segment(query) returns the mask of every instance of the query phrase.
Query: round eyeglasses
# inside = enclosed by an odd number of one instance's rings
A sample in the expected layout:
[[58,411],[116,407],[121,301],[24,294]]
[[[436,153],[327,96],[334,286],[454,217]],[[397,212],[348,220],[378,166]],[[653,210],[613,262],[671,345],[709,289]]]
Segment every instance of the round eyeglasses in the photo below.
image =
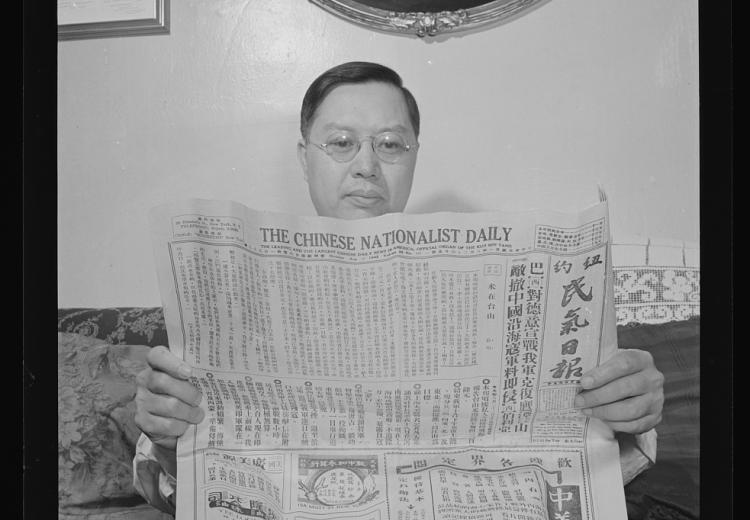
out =
[[350,132],[342,131],[330,135],[324,144],[312,143],[338,162],[349,162],[358,154],[364,141],[369,140],[375,154],[383,161],[389,163],[395,163],[402,159],[407,152],[418,149],[418,143],[408,144],[400,134],[392,132],[385,132],[372,136],[366,136],[360,139]]

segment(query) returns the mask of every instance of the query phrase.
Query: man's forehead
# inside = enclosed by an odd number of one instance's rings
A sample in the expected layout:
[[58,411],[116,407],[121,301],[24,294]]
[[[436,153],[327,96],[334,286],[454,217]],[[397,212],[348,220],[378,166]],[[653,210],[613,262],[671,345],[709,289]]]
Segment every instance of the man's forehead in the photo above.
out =
[[364,124],[377,126],[380,131],[389,130],[407,132],[411,129],[411,123],[405,98],[400,89],[391,84],[379,82],[369,82],[360,84],[342,84],[330,91],[318,108],[313,119],[313,125],[322,130],[339,129],[347,129],[356,130]]

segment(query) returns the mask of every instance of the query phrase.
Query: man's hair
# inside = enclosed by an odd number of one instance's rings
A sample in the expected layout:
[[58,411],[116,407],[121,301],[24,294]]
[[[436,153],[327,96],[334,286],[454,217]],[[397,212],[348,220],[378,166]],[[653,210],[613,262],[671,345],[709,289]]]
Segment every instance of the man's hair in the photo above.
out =
[[329,69],[314,80],[308,89],[303,99],[301,110],[300,123],[301,134],[304,139],[308,138],[310,127],[318,108],[330,92],[335,88],[344,84],[358,84],[370,82],[379,82],[393,85],[402,92],[406,103],[411,123],[416,136],[418,137],[420,119],[418,107],[415,99],[409,90],[403,86],[402,78],[393,70],[380,64],[368,62],[348,62]]

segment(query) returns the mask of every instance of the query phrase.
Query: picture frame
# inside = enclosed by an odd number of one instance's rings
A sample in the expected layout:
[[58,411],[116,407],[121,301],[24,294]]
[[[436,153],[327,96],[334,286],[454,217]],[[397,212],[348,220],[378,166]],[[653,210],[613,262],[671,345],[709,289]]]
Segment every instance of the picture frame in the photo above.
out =
[[116,2],[105,0],[57,0],[58,41],[67,40],[164,34],[169,34],[169,0],[121,0]]
[[370,28],[387,32],[428,37],[505,23],[522,15],[551,0],[366,0],[310,0],[311,2],[336,15],[353,22]]

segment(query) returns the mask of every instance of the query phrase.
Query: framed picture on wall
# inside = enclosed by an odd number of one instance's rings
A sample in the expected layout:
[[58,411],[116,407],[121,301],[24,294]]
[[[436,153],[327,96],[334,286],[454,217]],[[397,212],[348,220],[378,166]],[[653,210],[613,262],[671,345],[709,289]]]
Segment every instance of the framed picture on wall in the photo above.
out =
[[545,3],[550,0],[310,0],[315,4],[347,20],[378,30],[424,37],[494,25],[509,21]]
[[64,40],[160,34],[169,34],[169,0],[57,0],[57,16],[58,40]]

